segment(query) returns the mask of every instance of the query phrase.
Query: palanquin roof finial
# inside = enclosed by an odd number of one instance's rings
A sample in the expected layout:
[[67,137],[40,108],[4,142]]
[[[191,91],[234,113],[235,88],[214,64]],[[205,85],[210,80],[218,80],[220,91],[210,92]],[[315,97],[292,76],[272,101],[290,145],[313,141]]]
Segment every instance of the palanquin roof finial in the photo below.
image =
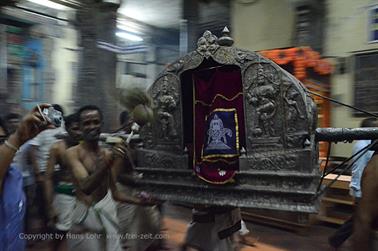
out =
[[235,41],[231,38],[230,33],[230,32],[227,26],[226,25],[222,31],[222,38],[221,36],[218,40],[218,44],[222,46],[232,46],[234,42]]
[[204,32],[202,37],[199,38],[197,42],[197,52],[206,58],[208,58],[213,54],[214,54],[219,47],[219,45],[217,41],[218,40],[217,36],[214,35],[209,31],[208,30]]

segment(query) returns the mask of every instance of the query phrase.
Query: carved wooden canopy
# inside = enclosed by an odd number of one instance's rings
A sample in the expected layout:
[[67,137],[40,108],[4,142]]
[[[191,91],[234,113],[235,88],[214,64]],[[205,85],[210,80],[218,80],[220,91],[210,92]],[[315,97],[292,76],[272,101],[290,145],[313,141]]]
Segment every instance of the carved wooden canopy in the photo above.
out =
[[[319,181],[317,160],[318,156],[317,145],[313,137],[317,122],[316,106],[300,81],[271,61],[256,53],[232,47],[233,41],[228,31],[225,27],[222,37],[218,38],[207,30],[198,41],[196,50],[175,61],[164,70],[148,90],[153,99],[155,107],[155,120],[150,126],[144,127],[141,133],[145,147],[138,149],[137,172],[143,173],[143,178],[137,182],[140,190],[148,191],[160,199],[195,204],[221,205],[305,212],[316,212],[316,204],[313,198]],[[237,66],[241,72],[244,112],[244,121],[245,137],[239,153],[239,169],[231,182],[223,185],[216,185],[205,182],[194,175],[191,156],[187,143],[193,136],[188,120],[192,115],[186,108],[193,98],[190,85],[193,72],[202,68],[221,65]]]

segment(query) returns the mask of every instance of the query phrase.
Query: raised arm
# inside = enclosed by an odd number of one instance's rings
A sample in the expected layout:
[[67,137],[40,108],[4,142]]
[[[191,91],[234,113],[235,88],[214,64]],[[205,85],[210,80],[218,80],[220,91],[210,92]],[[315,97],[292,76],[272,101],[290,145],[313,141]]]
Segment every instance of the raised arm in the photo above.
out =
[[104,178],[109,170],[109,165],[106,163],[105,156],[101,155],[98,157],[95,163],[96,167],[95,171],[90,175],[87,170],[84,166],[79,159],[77,150],[76,146],[66,151],[65,160],[68,166],[71,170],[74,178],[78,185],[79,189],[87,195],[89,195],[96,190],[101,182]]
[[[37,107],[36,107],[24,117],[19,126],[16,132],[10,136],[6,142],[2,145],[0,145],[0,193],[2,190],[2,186],[4,178],[7,172],[8,168],[12,162],[15,154],[20,146],[30,139],[34,137],[43,130],[52,126],[45,122],[42,116],[39,112]],[[40,106],[42,109],[51,105],[44,104]]]
[[[133,163],[131,155],[129,150],[125,145],[121,144],[117,144],[113,149],[112,157],[113,161],[111,170],[110,187],[112,194],[114,200],[119,202],[128,203],[147,206],[155,205],[157,202],[148,197],[136,197],[132,195],[122,191],[118,191],[116,184],[122,169],[127,169],[127,182],[126,184],[130,185],[134,184],[135,177],[133,177],[132,173],[133,167]],[[123,178],[126,174],[122,174]]]
[[112,194],[112,196],[115,201],[127,203],[136,204],[140,204],[140,205],[144,204],[142,200],[139,198],[135,197],[130,194],[125,193],[127,192],[120,191],[117,189],[116,182],[116,178],[114,169],[112,169],[112,173],[110,181],[110,187]]
[[111,170],[110,187],[112,194],[114,200],[120,202],[135,204],[142,204],[142,200],[139,198],[133,196],[124,192],[118,190],[116,185],[117,179],[118,176],[121,170],[120,169],[124,166],[125,162],[129,162],[122,155],[114,154],[113,161],[112,169]]
[[12,134],[8,139],[6,144],[0,145],[0,191],[2,191],[2,186],[4,177],[7,171],[7,170],[11,163],[17,150],[22,144],[19,139],[19,138],[16,134]]

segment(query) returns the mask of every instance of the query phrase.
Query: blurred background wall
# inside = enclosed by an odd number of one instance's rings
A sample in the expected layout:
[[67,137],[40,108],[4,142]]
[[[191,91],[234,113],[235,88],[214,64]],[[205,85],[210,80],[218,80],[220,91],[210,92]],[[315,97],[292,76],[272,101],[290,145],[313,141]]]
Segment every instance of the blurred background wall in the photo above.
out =
[[[365,61],[368,68],[372,69],[372,74],[369,74],[369,80],[364,83],[358,82],[368,87],[362,92],[357,92],[356,87],[357,82],[356,75],[361,70],[356,64],[356,57],[359,55],[369,55],[370,53],[377,54],[378,44],[371,39],[370,35],[376,29],[372,13],[377,6],[377,2],[369,0],[361,0],[357,1],[349,0],[327,0],[327,19],[324,54],[332,59],[336,67],[331,80],[332,96],[339,100],[348,104],[354,104],[362,108],[367,109],[373,112],[377,111],[376,95],[369,95],[369,92],[376,92],[377,80],[376,72],[378,68],[378,61],[372,62]],[[367,116],[360,116],[353,111],[340,106],[332,105],[332,126],[337,127],[358,127],[362,118]],[[338,144],[333,153],[335,155],[345,155],[351,152],[351,144]],[[370,105],[354,101],[359,96],[360,99],[365,99],[367,103],[374,102]],[[366,57],[366,60],[372,60]],[[370,73],[369,70],[366,74]]]
[[254,51],[259,50],[288,47],[293,46],[293,39],[295,15],[295,10],[289,1],[265,0],[263,1],[232,1],[231,10],[231,20],[232,28],[231,30],[235,41],[235,45],[239,47]]
[[[328,0],[324,1],[286,0],[282,1],[274,0],[256,1],[232,1],[231,9],[232,31],[235,42],[238,47],[257,51],[299,46],[310,46],[320,52],[322,57],[329,61],[333,66],[333,72],[330,78],[330,97],[334,98],[347,104],[351,104],[371,112],[377,112],[378,107],[376,102],[377,96],[372,93],[377,91],[377,75],[378,63],[374,63],[378,45],[371,36],[377,28],[375,19],[377,2],[370,0]],[[330,111],[330,127],[358,127],[361,120],[366,116],[342,106],[331,104]],[[332,150],[332,155],[347,156],[351,153],[352,144],[336,144]],[[299,33],[307,28],[307,39],[301,39]],[[356,74],[360,76],[367,76],[361,81],[357,81]],[[356,57],[363,61],[356,64]]]

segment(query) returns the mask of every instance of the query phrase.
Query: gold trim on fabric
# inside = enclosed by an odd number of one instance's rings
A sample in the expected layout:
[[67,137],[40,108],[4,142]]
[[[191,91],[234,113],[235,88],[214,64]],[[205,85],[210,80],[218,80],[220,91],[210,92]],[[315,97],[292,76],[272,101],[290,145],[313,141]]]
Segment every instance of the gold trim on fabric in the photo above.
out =
[[[218,157],[229,158],[236,157],[240,155],[239,150],[239,126],[238,121],[237,112],[235,108],[227,108],[229,109],[223,108],[218,108],[214,110],[208,115],[215,113],[214,112],[220,111],[224,111],[228,112],[230,111],[234,111],[235,128],[236,136],[236,149],[237,153],[235,154],[216,154],[208,155],[204,157],[203,152],[204,148],[204,144],[202,144],[201,153],[201,159],[207,160],[212,158],[214,157]],[[207,117],[206,115],[205,120],[207,120],[208,116]]]
[[233,183],[236,181],[233,179],[236,174],[236,169],[233,174],[230,178],[226,180],[221,182],[217,182],[208,180],[200,175],[200,174],[196,172],[197,177],[198,177],[206,182],[210,183],[211,184],[216,184],[221,185],[219,184]]
[[[196,145],[195,141],[196,137],[195,117],[196,105],[196,92],[194,80],[192,75],[193,99],[193,116],[192,120],[193,126],[193,167],[192,165],[193,170],[197,177],[206,182],[211,184],[220,185],[228,183],[233,183],[235,182],[234,177],[235,176],[237,171],[235,170],[229,170],[234,172],[233,173],[231,177],[226,180],[221,182],[217,182],[209,180],[202,176],[201,173],[197,172],[195,168],[197,164],[201,164],[203,162],[202,161],[197,163],[196,160]],[[235,116],[234,116],[236,124],[236,143],[237,151],[239,151],[239,127],[237,117],[237,113],[235,108],[231,108],[233,109],[223,109],[226,110],[234,110],[235,112]],[[227,163],[233,163],[222,159],[217,160],[205,159],[204,161],[212,162],[223,161]],[[235,96],[229,100],[225,97],[219,94],[222,98],[224,98],[229,101],[231,101],[243,93],[240,92]],[[215,96],[212,102],[214,101],[218,94]],[[216,108],[213,112],[217,110],[220,110]],[[203,104],[207,105],[206,103],[202,102]],[[238,154],[234,156],[238,156],[241,154]],[[237,163],[238,160],[233,161]],[[203,145],[202,148],[203,150]]]
[[239,161],[238,160],[234,160],[230,161],[223,159],[218,159],[214,160],[210,159],[205,159],[202,161],[197,162],[197,164],[200,164],[204,162],[208,162],[212,163],[221,162],[228,164],[235,164]]
[[192,120],[193,126],[192,125],[193,129],[193,164],[192,168],[195,169],[196,167],[196,145],[195,141],[196,137],[195,116],[195,108],[196,110],[195,97],[196,93],[195,92],[195,85],[193,77],[193,75],[192,74],[192,79],[193,95],[192,94],[193,100],[192,104],[193,106],[193,116]]
[[215,101],[217,97],[220,97],[228,101],[232,101],[238,97],[239,96],[244,94],[241,92],[237,93],[234,97],[230,98],[228,98],[220,94],[216,94],[216,95],[213,99],[211,103],[212,104],[208,104],[200,100],[194,100],[196,104],[198,103],[204,105],[204,106],[208,106],[211,107]]

